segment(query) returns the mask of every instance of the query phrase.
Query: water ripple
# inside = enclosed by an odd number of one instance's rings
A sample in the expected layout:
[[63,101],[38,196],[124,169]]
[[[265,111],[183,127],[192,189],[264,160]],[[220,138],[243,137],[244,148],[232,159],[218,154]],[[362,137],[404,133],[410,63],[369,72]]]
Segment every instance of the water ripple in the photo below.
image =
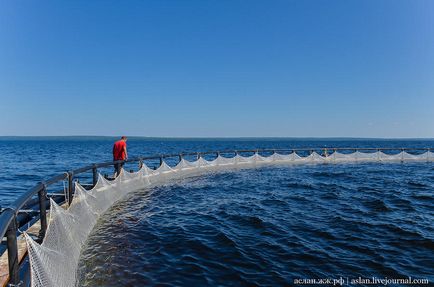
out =
[[431,267],[434,256],[434,202],[431,179],[432,167],[426,164],[403,165],[399,164],[347,164],[269,168],[210,174],[154,189],[137,192],[116,205],[102,217],[90,237],[83,251],[79,271],[82,286],[139,286],[148,285],[171,286],[291,286],[294,278],[315,278],[347,276],[351,278],[376,276],[394,278],[409,276],[434,280]]

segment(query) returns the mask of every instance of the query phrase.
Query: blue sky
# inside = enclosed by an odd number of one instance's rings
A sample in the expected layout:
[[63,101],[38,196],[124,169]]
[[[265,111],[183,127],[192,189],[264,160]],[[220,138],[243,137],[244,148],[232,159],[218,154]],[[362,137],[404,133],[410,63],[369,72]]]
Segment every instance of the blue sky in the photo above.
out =
[[199,136],[358,137],[434,137],[434,1],[233,1],[173,1],[160,0],[156,1],[0,1],[0,135],[82,135]]

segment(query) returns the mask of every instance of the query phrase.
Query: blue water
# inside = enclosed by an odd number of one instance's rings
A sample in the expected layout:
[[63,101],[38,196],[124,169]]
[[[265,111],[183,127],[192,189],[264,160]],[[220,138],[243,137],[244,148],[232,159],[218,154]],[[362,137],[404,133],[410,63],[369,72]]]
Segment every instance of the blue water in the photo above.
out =
[[289,286],[298,278],[372,278],[405,278],[409,276],[433,280],[434,236],[433,165],[426,164],[364,164],[312,165],[292,167],[271,167],[206,175],[158,188],[135,193],[113,207],[99,222],[83,251],[80,270],[82,286]]
[[[111,151],[114,138],[72,137],[60,137],[54,138],[36,137],[13,138],[0,136],[0,205],[4,206],[14,200],[26,190],[38,182],[60,173],[93,163],[111,160]],[[319,140],[297,139],[209,139],[202,140],[198,139],[191,140],[165,139],[149,139],[131,138],[128,142],[129,157],[169,153],[189,152],[231,149],[282,148],[325,147],[415,147],[419,148],[434,147],[434,140],[347,140],[325,139]],[[112,172],[103,169],[103,173]],[[126,168],[135,168],[134,165]]]
[[[150,190],[145,189],[132,194],[114,206],[99,221],[83,251],[80,267],[81,286],[137,286],[150,285],[173,286],[293,286],[296,278],[364,278],[377,277],[400,278],[410,276],[414,278],[427,278],[434,283],[434,167],[432,163],[358,164],[326,164],[285,167],[269,167],[229,172],[212,173],[199,177],[187,179]],[[42,139],[0,139],[0,195],[1,205],[5,206],[38,181],[65,171],[95,162],[109,160],[113,139],[76,138]],[[131,139],[128,143],[130,157],[136,156],[186,151],[234,149],[319,147],[434,147],[434,140],[296,140],[292,139],[264,140],[191,140]],[[101,170],[108,173],[112,170]]]

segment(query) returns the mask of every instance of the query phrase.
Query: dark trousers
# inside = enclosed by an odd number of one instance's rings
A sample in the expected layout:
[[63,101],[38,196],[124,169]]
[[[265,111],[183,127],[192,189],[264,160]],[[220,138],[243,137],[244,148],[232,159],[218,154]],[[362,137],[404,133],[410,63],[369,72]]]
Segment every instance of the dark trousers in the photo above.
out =
[[115,166],[114,167],[116,175],[117,177],[120,173],[121,169],[124,165],[124,163],[117,163],[113,165]]

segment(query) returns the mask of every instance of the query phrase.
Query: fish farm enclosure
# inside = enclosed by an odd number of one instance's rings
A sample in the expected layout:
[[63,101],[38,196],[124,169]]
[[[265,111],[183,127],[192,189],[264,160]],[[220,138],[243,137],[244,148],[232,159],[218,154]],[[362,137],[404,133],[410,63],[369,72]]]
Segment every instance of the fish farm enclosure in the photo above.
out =
[[[4,207],[0,216],[1,236],[6,238],[7,250],[2,251],[8,260],[7,283],[40,286],[131,286],[135,284],[214,285],[230,282],[234,285],[288,285],[295,278],[337,275],[341,270],[362,276],[371,274],[401,276],[412,274],[431,279],[429,261],[433,256],[433,202],[431,186],[434,156],[430,149],[364,148],[311,148],[307,149],[266,149],[172,154],[130,159],[124,163],[136,165],[136,169],[123,169],[117,177],[111,179],[98,171],[123,161],[96,164],[58,175],[35,186],[8,207]],[[48,187],[64,182],[63,192],[48,192]],[[133,275],[126,277],[126,268],[131,268]],[[83,174],[92,180],[86,185]],[[24,247],[18,244],[24,238],[26,243]],[[353,259],[359,260],[360,265],[354,264]],[[411,249],[419,245],[419,252]],[[129,264],[124,266],[125,255]]]

